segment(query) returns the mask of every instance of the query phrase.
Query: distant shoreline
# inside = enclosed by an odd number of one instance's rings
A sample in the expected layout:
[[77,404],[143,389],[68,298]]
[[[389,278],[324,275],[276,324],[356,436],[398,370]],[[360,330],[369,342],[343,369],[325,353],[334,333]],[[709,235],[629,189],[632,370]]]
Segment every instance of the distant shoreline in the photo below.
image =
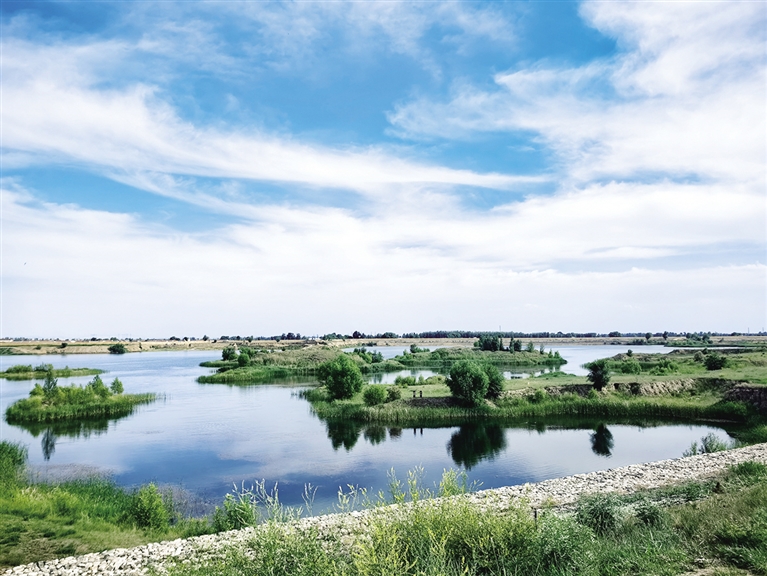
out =
[[[198,351],[218,351],[228,346],[243,345],[261,348],[278,349],[293,346],[315,345],[348,348],[376,345],[381,346],[409,346],[414,343],[421,347],[438,346],[472,347],[477,338],[360,338],[354,339],[322,341],[318,340],[238,340],[135,340],[0,340],[0,353],[10,356],[23,355],[107,354],[109,346],[119,342],[124,345],[127,353],[144,352],[193,350]],[[637,337],[620,337],[550,338],[521,338],[522,342],[532,341],[537,346],[611,345],[622,346],[643,346],[636,343]],[[726,336],[713,338],[710,347],[724,346],[767,345],[767,336]],[[669,337],[666,342],[661,338],[653,338],[648,342],[652,345],[689,345],[683,337]]]

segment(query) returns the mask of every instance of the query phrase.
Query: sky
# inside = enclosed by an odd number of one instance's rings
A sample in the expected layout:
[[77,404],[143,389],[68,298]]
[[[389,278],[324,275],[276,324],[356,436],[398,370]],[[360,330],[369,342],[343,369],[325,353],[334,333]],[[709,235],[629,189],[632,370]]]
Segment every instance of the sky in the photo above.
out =
[[767,328],[767,37],[767,4],[761,1],[613,2],[421,2],[340,0],[269,2],[1,2],[0,6],[0,179],[1,265],[0,336],[53,338],[253,335],[445,330],[589,331],[759,331]]

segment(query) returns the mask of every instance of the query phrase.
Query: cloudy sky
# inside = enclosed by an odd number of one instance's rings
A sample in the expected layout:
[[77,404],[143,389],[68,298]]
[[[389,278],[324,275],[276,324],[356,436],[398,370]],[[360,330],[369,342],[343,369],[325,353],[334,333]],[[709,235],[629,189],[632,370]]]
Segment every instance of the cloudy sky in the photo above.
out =
[[759,331],[767,325],[765,56],[767,13],[765,2],[336,2],[2,2],[2,291],[0,335],[32,337],[266,335],[292,331],[307,334],[455,329],[545,331]]

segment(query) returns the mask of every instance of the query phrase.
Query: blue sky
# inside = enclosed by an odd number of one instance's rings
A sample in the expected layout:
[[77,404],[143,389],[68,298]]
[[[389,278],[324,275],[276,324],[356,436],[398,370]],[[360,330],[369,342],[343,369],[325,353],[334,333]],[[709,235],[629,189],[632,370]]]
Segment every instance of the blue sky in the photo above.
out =
[[2,335],[39,337],[132,336],[408,331],[458,328],[571,331],[762,330],[767,322],[765,143],[765,4],[761,2],[335,2],[2,2]]

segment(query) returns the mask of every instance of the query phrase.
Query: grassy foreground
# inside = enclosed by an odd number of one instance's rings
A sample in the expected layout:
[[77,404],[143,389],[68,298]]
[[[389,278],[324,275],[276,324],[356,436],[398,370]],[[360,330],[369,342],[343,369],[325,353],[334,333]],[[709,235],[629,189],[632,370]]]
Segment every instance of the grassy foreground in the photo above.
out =
[[37,561],[104,550],[112,548],[137,546],[149,542],[189,536],[212,531],[207,521],[187,520],[180,514],[178,507],[167,494],[161,494],[152,483],[135,491],[126,491],[107,479],[93,478],[57,483],[34,483],[29,481],[24,474],[27,451],[16,443],[0,442],[0,568]]
[[[715,482],[691,483],[675,489],[625,497],[599,496],[580,500],[575,514],[563,515],[547,510],[535,518],[524,503],[503,512],[481,511],[461,499],[418,503],[398,513],[375,514],[364,532],[346,539],[312,529],[301,531],[272,523],[252,538],[245,548],[231,548],[224,557],[201,562],[171,565],[170,576],[329,575],[360,576],[411,575],[426,576],[523,575],[528,576],[563,575],[678,575],[708,565],[719,569],[708,574],[746,574],[767,575],[767,466],[747,462],[731,470]],[[681,502],[668,506],[669,500]]]

